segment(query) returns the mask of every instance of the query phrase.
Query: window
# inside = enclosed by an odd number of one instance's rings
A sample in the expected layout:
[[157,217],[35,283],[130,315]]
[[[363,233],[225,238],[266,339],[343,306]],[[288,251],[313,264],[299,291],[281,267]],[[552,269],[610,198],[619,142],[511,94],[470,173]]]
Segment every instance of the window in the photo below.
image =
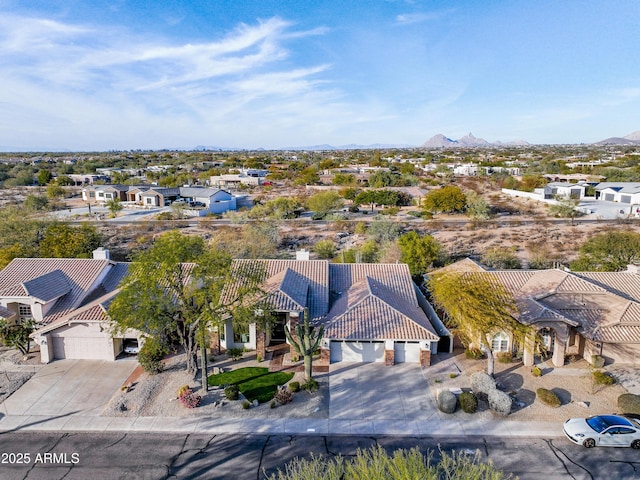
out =
[[539,333],[541,339],[542,347],[548,352],[552,352],[554,347],[555,341],[555,333],[552,329],[548,328],[542,328]]
[[508,335],[504,332],[500,332],[493,337],[492,342],[492,350],[495,352],[505,352],[509,351],[509,340]]
[[234,343],[248,343],[249,341],[249,333],[248,328],[246,329],[238,329],[237,331],[234,327]]
[[19,321],[21,322],[34,319],[33,318],[32,313],[31,306],[27,305],[21,305],[23,304],[19,305]]
[[95,196],[96,196],[94,191],[90,191],[89,194],[89,198],[95,198]]

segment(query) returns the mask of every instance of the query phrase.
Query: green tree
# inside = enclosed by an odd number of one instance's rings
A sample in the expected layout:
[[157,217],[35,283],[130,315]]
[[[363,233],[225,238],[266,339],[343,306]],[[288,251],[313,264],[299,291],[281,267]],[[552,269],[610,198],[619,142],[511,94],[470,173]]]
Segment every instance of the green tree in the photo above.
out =
[[332,180],[332,184],[340,186],[355,185],[357,182],[356,178],[354,174],[336,173]]
[[366,231],[368,237],[377,242],[386,242],[395,241],[398,237],[400,235],[401,229],[400,225],[389,219],[378,215],[369,225]]
[[324,239],[317,242],[313,247],[313,251],[317,254],[320,259],[329,259],[333,258],[335,254],[336,246],[332,240],[328,239]]
[[517,256],[514,249],[509,247],[493,247],[487,249],[481,257],[481,262],[488,267],[501,270],[508,269],[519,269],[523,267],[520,260]]
[[306,202],[307,208],[315,213],[318,218],[323,218],[331,212],[341,208],[343,204],[343,200],[338,192],[330,190],[331,191],[325,191],[319,192],[309,197]]
[[466,211],[467,215],[476,220],[487,220],[489,217],[489,206],[485,199],[480,195],[471,189],[470,191],[466,192]]
[[42,258],[91,258],[93,251],[101,245],[102,241],[102,237],[93,225],[84,223],[77,227],[66,223],[56,222],[46,227],[43,237],[39,245],[39,253]]
[[24,201],[24,206],[27,211],[34,212],[46,210],[49,206],[49,202],[46,196],[28,194]]
[[34,330],[34,321],[23,321],[15,325],[11,325],[4,319],[0,319],[0,340],[5,346],[18,349],[23,355],[27,355],[29,353],[31,340],[30,335]]
[[426,211],[432,213],[456,213],[464,211],[466,204],[466,196],[459,187],[453,186],[446,186],[430,192],[423,198],[423,206]]
[[304,168],[295,178],[294,184],[299,185],[315,185],[320,183],[320,179],[317,168],[313,167]]
[[52,199],[60,198],[64,196],[65,192],[64,188],[58,184],[56,183],[51,183],[47,185],[46,190],[46,194],[47,198]]
[[47,170],[40,170],[38,174],[37,179],[39,185],[46,185],[51,181],[53,177],[51,172]]
[[300,207],[300,203],[295,199],[287,197],[279,197],[268,201],[261,205],[254,206],[248,213],[249,218],[256,219],[260,219],[269,218],[278,220],[295,218],[296,212]]
[[109,210],[111,215],[111,217],[117,217],[118,213],[124,208],[121,202],[118,198],[113,198],[108,200],[105,204],[106,206]]
[[488,357],[487,373],[493,376],[494,368],[494,358],[492,350],[492,336],[499,331],[511,332],[516,340],[522,342],[530,329],[516,320],[518,312],[514,299],[504,286],[488,273],[482,272],[467,273],[443,272],[430,277],[427,285],[433,302],[440,309],[446,313],[446,322],[458,335],[466,346],[479,341]]
[[571,270],[582,271],[620,271],[625,270],[628,265],[640,262],[640,234],[629,230],[611,231],[595,235],[589,239],[580,247],[578,259],[570,264]]
[[562,197],[556,197],[555,199],[557,203],[549,205],[548,210],[550,215],[557,217],[563,218],[567,218],[571,219],[572,226],[575,218],[581,214],[576,208],[579,204],[579,200],[574,198],[566,197]]
[[428,235],[420,236],[414,230],[398,237],[398,242],[401,252],[401,261],[409,266],[409,269],[412,276],[417,276],[426,273],[442,255],[443,250],[441,246],[432,236]]

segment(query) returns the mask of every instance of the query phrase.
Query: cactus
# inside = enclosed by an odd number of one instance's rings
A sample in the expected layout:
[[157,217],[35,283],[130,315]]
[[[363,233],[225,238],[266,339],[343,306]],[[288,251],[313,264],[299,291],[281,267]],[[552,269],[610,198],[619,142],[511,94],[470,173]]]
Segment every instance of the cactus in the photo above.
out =
[[309,318],[308,309],[305,309],[303,315],[303,321],[296,325],[297,340],[293,338],[288,327],[285,327],[285,334],[288,341],[297,353],[303,356],[304,363],[305,381],[312,379],[312,358],[313,354],[318,348],[324,332],[324,325],[317,330],[312,327],[309,322]]

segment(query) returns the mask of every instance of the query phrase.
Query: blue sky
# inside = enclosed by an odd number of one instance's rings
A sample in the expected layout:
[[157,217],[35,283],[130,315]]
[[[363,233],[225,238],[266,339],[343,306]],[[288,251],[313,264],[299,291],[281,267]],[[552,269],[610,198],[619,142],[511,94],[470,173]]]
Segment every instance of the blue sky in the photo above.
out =
[[0,0],[0,147],[6,149],[55,149],[88,150],[188,148],[204,145],[234,148],[276,148],[321,144],[420,144],[439,132],[457,139],[470,132],[489,141],[526,140],[533,143],[587,143],[640,130],[640,3],[636,0],[480,0],[373,0],[369,1],[175,0]]

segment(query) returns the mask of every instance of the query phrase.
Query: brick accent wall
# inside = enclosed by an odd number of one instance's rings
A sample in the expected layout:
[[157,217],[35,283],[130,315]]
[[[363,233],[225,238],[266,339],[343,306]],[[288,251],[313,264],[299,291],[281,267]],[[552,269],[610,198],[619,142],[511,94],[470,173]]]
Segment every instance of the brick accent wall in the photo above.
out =
[[220,353],[220,339],[219,332],[217,331],[211,331],[210,334],[210,344],[209,346],[212,354],[217,355],[221,354]]
[[256,325],[256,356],[261,356],[262,360],[266,358],[266,333],[262,327]]
[[394,350],[385,350],[384,355],[385,366],[393,366],[394,364],[395,358],[395,354]]
[[330,349],[326,348],[321,348],[320,351],[320,363],[323,365],[329,365],[330,363]]
[[430,366],[431,362],[431,354],[430,350],[421,350],[420,353],[420,362],[421,366],[425,367]]

